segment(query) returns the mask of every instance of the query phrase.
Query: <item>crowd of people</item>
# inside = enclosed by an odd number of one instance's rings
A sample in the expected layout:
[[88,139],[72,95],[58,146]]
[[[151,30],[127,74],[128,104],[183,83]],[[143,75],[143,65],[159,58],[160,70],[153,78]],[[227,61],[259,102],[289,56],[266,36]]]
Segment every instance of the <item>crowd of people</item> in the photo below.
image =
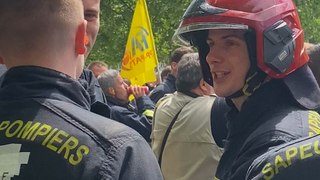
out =
[[245,0],[193,0],[182,17],[173,39],[179,46],[170,53],[168,65],[161,71],[161,82],[155,86],[150,82],[146,82],[146,86],[131,85],[129,80],[121,77],[119,70],[110,69],[103,61],[95,61],[84,67],[87,59],[95,43],[100,26],[100,0],[2,0],[0,6],[0,95],[0,179],[50,179],[87,180],[91,179],[184,180],[199,180],[317,179],[320,175],[318,168],[320,164],[320,87],[320,45],[305,42],[297,10],[292,0],[269,1]]

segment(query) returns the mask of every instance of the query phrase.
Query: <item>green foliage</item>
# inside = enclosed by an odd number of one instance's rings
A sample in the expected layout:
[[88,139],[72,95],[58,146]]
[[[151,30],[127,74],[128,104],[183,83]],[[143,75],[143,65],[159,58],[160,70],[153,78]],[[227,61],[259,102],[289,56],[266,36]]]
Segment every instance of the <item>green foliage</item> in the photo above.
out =
[[[101,23],[100,32],[98,36],[96,44],[87,62],[88,63],[94,60],[99,60],[104,61],[114,68],[118,68],[120,66],[124,52],[129,32],[134,9],[136,2],[135,0],[101,0]],[[170,52],[176,47],[171,40],[175,30],[178,27],[180,19],[191,0],[146,0],[148,8],[151,23],[156,45],[159,62],[166,63]],[[316,9],[320,6],[320,0],[293,0],[296,2],[298,10],[305,33],[305,38],[307,42],[316,43],[320,42],[320,16],[320,11]]]
[[[86,63],[96,60],[104,61],[114,68],[118,68],[121,63],[125,48],[130,28],[132,18],[136,2],[135,0],[101,0],[101,19],[100,32],[93,50]],[[171,40],[175,30],[179,24],[179,20],[190,2],[190,0],[146,0],[147,4],[151,23],[156,45],[158,58],[160,62],[166,63],[168,58],[168,54],[176,47]]]
[[320,13],[319,9],[320,5],[320,1],[318,0],[295,0],[295,2],[297,6],[299,15],[300,15],[300,19],[304,30],[305,36],[305,40],[306,42],[315,43],[320,43],[320,28],[319,30],[320,24]]

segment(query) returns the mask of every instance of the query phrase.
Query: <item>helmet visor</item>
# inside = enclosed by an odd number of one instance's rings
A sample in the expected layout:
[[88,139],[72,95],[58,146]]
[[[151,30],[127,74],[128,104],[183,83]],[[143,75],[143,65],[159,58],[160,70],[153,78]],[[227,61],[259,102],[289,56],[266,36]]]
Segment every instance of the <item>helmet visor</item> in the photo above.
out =
[[214,22],[209,23],[207,22],[203,22],[201,23],[192,24],[188,25],[184,26],[185,25],[180,24],[179,28],[175,31],[175,34],[174,34],[172,39],[174,43],[179,45],[186,46],[190,46],[190,38],[187,37],[189,36],[184,36],[186,33],[204,30],[215,29],[232,29],[247,30],[249,29],[248,25],[240,24],[230,24]]

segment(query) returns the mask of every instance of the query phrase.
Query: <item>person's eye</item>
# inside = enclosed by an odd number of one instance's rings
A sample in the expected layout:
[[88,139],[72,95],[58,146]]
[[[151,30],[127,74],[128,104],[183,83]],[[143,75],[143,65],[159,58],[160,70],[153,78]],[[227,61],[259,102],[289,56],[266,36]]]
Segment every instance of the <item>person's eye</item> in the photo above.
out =
[[237,44],[232,40],[226,40],[225,43],[226,46],[233,46]]
[[86,20],[88,21],[92,21],[97,19],[98,17],[98,13],[90,12],[88,12],[84,14]]
[[229,48],[234,47],[238,45],[238,42],[236,40],[230,39],[226,39],[224,43],[225,48]]

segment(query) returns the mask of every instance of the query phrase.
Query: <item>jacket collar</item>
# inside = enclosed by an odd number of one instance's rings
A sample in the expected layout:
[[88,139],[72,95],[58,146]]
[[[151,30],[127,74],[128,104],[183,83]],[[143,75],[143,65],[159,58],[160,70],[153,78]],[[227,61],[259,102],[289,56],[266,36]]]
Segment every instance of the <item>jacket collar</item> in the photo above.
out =
[[1,83],[0,84],[0,100],[12,100],[26,98],[46,98],[64,101],[69,102],[78,106],[85,109],[90,110],[90,99],[89,95],[84,87],[77,81],[73,79],[69,76],[60,72],[53,70],[41,67],[33,66],[21,66],[9,69],[4,75]]
[[172,74],[168,74],[167,78],[165,80],[172,82],[175,82],[176,81],[176,77]]
[[107,103],[110,107],[114,106],[118,106],[128,109],[128,110],[136,112],[137,110],[137,108],[128,101],[128,102],[124,104],[120,102],[120,101],[112,97],[108,96],[106,96],[107,102]]
[[106,96],[108,105],[112,106],[116,106],[127,107],[128,103],[122,104],[124,103],[122,103],[118,100],[117,99],[110,96]]
[[200,96],[201,95],[198,95],[190,91],[177,91],[184,94],[193,98],[196,98]]
[[167,79],[166,77],[165,81],[168,81],[166,82],[172,85],[175,90],[177,88],[175,87],[176,77],[174,75],[170,74],[168,74]]
[[262,86],[252,95],[245,101],[240,112],[233,105],[231,111],[227,115],[228,123],[227,121],[228,132],[228,136],[238,136],[236,135],[245,131],[249,131],[260,121],[268,120],[265,118],[271,116],[272,111],[276,110],[280,110],[280,108],[287,107],[297,106],[299,108],[297,103],[294,100],[289,90],[286,86],[282,80],[272,80]]

